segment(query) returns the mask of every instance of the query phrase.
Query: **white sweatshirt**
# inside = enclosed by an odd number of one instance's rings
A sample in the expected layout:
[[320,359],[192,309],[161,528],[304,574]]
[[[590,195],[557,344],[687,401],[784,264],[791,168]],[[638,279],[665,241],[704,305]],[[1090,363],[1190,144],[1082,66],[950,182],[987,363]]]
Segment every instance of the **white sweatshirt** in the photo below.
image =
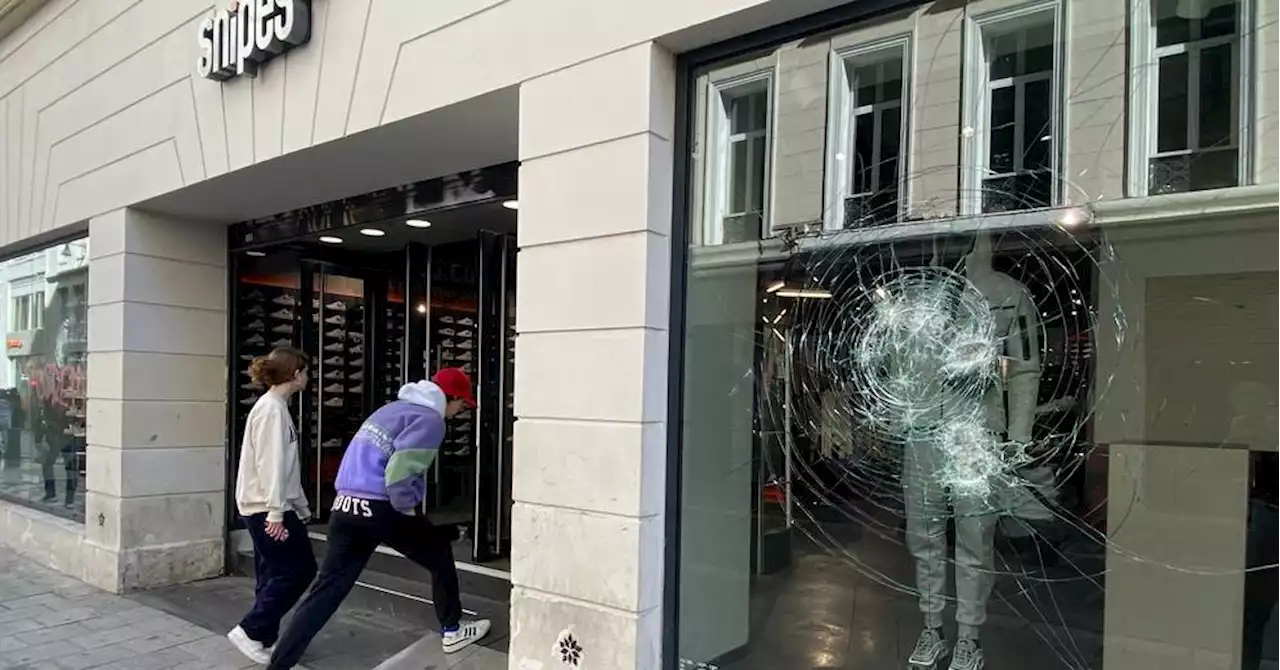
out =
[[307,520],[311,515],[308,501],[301,485],[298,449],[298,435],[285,400],[276,393],[266,392],[260,397],[251,410],[246,421],[239,463],[236,490],[236,502],[240,515],[245,516],[266,512],[268,521],[280,522],[287,511],[294,511],[300,519]]

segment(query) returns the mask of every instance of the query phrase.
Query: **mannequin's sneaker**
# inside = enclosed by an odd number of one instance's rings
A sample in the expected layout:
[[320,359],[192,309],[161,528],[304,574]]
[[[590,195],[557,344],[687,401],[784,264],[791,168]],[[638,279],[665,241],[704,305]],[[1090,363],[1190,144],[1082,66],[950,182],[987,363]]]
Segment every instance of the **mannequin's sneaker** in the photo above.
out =
[[908,660],[909,666],[914,670],[918,669],[925,670],[934,670],[937,663],[948,656],[950,651],[940,629],[932,628],[926,628],[920,635]]
[[956,643],[949,670],[982,670],[985,665],[984,655],[978,642],[972,639],[961,638]]
[[490,621],[485,618],[473,621],[462,621],[456,630],[442,632],[443,651],[447,654],[459,651],[482,639],[488,632],[490,628]]
[[226,635],[229,640],[238,651],[255,663],[262,665],[269,665],[271,658],[271,653],[264,645],[250,638],[240,626],[236,626]]

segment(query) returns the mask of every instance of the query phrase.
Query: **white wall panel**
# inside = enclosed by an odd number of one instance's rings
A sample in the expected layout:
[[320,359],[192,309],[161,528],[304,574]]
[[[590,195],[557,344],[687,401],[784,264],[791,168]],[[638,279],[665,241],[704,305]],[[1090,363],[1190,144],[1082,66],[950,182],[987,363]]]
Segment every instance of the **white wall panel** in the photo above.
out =
[[[772,3],[785,10],[782,0],[665,0],[644,4],[578,0],[312,0],[312,36],[309,44],[263,65],[258,78],[215,82],[197,77],[197,24],[224,0],[52,0],[0,44],[0,247],[13,245],[35,235],[277,157],[504,88],[747,9]],[[669,114],[672,99],[649,101]]]

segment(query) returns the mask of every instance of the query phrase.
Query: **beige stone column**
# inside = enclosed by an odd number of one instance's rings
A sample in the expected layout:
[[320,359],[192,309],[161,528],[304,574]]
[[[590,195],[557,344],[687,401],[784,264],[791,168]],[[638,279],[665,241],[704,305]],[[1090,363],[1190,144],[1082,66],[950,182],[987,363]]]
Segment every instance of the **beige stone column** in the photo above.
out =
[[558,640],[571,634],[583,648],[585,668],[650,670],[660,665],[669,300],[674,58],[657,45],[647,42],[523,83],[520,100],[520,204],[518,274],[514,483],[510,667],[522,670],[561,667],[554,652]]
[[226,343],[226,228],[197,222],[172,220],[133,210],[119,210],[90,220],[89,328],[86,527],[84,569],[86,582],[115,592],[153,587],[218,575],[224,564]]

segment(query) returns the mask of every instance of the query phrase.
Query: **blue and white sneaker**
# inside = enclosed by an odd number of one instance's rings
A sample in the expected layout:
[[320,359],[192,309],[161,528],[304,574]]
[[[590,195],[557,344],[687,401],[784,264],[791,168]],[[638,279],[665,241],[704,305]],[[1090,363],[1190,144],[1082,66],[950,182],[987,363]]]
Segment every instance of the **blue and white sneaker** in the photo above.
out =
[[462,621],[456,629],[442,632],[442,641],[444,653],[449,654],[459,651],[482,639],[490,630],[490,621],[486,619],[470,621]]

